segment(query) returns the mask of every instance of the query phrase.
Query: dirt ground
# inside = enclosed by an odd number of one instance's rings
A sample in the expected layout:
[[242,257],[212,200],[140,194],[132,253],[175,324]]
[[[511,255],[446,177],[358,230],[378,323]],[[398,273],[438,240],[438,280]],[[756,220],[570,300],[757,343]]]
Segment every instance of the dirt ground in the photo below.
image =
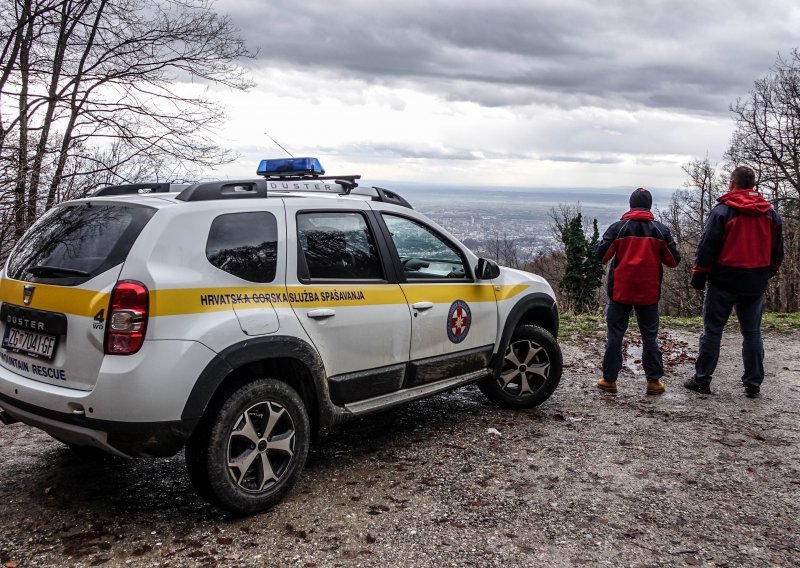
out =
[[506,566],[800,566],[800,333],[766,336],[767,372],[761,399],[744,398],[738,377],[741,371],[738,337],[728,332],[711,397],[684,390],[680,383],[691,374],[697,334],[669,329],[664,335],[667,393],[659,398],[644,395],[644,377],[638,373],[636,337],[627,345],[629,368],[622,373],[618,396],[606,395],[595,389],[603,337],[564,339],[565,375],[553,398],[537,409],[522,412],[502,411],[488,403],[474,386],[347,424],[326,434],[312,450],[304,474],[285,502],[263,515],[236,519],[204,503],[191,489],[181,455],[165,460],[83,460],[44,434],[20,424],[0,428],[0,566],[7,568],[34,566]]

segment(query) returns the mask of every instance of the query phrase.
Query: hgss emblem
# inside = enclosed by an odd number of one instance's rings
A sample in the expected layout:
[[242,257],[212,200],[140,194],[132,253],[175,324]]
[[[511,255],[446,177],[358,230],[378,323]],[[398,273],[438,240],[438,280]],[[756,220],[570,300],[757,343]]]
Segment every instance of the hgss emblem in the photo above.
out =
[[35,289],[35,285],[25,285],[23,291],[23,302],[25,306],[30,305]]

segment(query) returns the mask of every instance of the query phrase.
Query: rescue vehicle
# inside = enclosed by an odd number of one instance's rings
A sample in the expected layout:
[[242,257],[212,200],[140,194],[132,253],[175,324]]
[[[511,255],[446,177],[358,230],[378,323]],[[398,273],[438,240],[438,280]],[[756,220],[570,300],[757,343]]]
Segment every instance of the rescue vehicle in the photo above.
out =
[[171,456],[185,448],[185,463],[194,486],[210,501],[239,514],[253,514],[279,502],[295,481],[304,464],[313,434],[321,428],[475,382],[490,400],[506,408],[530,408],[547,400],[559,383],[562,368],[555,294],[544,278],[478,258],[447,231],[418,212],[395,191],[358,184],[361,176],[328,176],[314,157],[261,161],[257,179],[189,184],[147,183],[105,187],[89,197],[54,206],[19,240],[0,275],[0,420],[7,424],[19,421],[38,428],[77,451],[89,447],[124,457]]

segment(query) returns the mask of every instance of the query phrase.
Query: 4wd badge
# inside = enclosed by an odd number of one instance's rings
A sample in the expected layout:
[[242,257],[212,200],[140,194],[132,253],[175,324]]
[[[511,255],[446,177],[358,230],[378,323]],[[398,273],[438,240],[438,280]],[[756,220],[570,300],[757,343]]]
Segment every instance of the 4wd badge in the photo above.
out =
[[451,306],[449,310],[447,322],[447,334],[450,341],[454,343],[461,343],[466,337],[471,325],[471,312],[469,307],[463,300],[456,300]]

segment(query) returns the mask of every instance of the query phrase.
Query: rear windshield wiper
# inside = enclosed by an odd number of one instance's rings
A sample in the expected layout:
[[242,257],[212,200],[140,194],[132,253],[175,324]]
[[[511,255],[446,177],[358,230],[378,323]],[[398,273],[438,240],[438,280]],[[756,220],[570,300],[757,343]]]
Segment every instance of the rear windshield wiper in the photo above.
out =
[[44,277],[76,276],[83,276],[87,277],[92,275],[88,272],[70,268],[45,265],[37,265],[27,269],[27,272],[35,276]]

